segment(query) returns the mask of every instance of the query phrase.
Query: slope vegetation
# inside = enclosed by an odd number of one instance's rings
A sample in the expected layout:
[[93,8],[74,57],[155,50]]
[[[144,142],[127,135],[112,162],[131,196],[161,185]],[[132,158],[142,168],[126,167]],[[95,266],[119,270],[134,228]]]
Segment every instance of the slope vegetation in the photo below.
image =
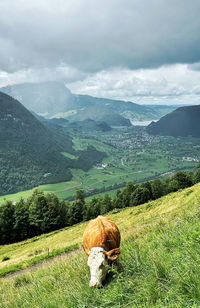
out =
[[[57,129],[51,130],[45,126],[37,119],[21,104],[16,100],[9,96],[0,92],[0,163],[1,167],[0,174],[0,195],[16,192],[22,190],[31,188],[40,184],[61,182],[71,179],[71,173],[69,168],[83,168],[87,170],[95,163],[105,157],[104,153],[99,152],[91,147],[89,149],[75,154],[79,158],[75,161],[62,155],[61,152],[74,153],[72,138],[66,133],[61,132]],[[85,163],[87,154],[92,159]]]
[[[107,215],[118,224],[122,237],[122,252],[118,263],[113,266],[108,276],[103,289],[92,289],[88,287],[89,271],[87,267],[87,259],[83,251],[72,254],[66,259],[60,259],[34,271],[15,277],[0,280],[0,304],[4,307],[117,307],[200,307],[200,285],[199,281],[200,259],[199,251],[200,247],[199,233],[200,229],[199,225],[200,215],[200,184],[197,185],[140,206],[124,209],[117,213],[111,213]],[[36,248],[42,255],[48,247],[51,252],[75,244],[81,244],[82,235],[86,222],[63,230],[20,243],[0,247],[1,259],[7,255],[11,259],[0,263],[1,271],[7,267],[22,261],[24,268]]]

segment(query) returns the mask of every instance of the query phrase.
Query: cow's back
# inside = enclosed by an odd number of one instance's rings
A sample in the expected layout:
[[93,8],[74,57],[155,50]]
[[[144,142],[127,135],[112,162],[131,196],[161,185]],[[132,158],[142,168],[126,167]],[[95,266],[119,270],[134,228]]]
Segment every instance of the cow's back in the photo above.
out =
[[114,222],[110,219],[102,216],[99,216],[95,219],[90,221],[90,222],[86,228],[83,237],[83,247],[87,255],[88,255],[89,250],[90,251],[92,247],[96,247],[103,246],[106,251],[109,251],[120,246],[120,233],[118,228]]

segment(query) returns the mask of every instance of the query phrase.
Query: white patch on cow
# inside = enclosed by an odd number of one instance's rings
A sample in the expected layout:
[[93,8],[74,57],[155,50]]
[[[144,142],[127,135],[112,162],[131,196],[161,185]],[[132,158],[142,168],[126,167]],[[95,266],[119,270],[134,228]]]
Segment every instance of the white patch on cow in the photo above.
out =
[[90,252],[88,259],[88,266],[90,267],[91,279],[89,285],[93,287],[100,287],[106,275],[107,271],[107,267],[108,263],[107,258],[104,253],[104,249],[100,247],[93,247]]

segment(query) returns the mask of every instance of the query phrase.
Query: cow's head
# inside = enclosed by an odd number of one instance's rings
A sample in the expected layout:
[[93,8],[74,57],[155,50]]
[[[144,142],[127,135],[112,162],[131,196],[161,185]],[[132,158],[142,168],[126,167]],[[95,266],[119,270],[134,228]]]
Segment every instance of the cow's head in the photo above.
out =
[[107,272],[108,260],[113,261],[117,259],[120,253],[120,248],[117,248],[107,252],[101,247],[93,247],[89,253],[88,261],[88,265],[90,268],[91,277],[89,285],[92,287],[100,287],[105,277]]

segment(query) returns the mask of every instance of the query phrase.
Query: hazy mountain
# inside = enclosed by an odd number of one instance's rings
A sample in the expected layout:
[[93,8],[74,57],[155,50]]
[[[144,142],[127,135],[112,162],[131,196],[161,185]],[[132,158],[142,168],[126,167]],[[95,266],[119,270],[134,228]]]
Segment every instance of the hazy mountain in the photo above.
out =
[[102,121],[95,121],[91,119],[87,119],[82,121],[69,122],[68,120],[61,118],[56,118],[48,119],[38,115],[35,113],[33,113],[37,119],[38,119],[46,126],[50,128],[56,128],[63,127],[69,129],[67,130],[73,129],[71,130],[79,132],[88,131],[109,131],[112,129],[111,128],[106,122]]
[[90,119],[86,119],[86,120],[74,122],[70,122],[68,123],[68,127],[73,129],[75,131],[82,131],[80,132],[87,131],[102,131],[100,132],[110,131],[111,129],[111,128],[106,122],[102,121],[95,121]]
[[21,102],[26,108],[39,114],[43,114],[48,116],[52,116],[59,112],[65,112],[70,103],[73,102],[73,96],[70,91],[66,88],[64,84],[56,82],[48,82],[44,83],[28,83],[9,86],[1,88],[0,90],[5,93],[11,96]]
[[198,106],[193,106],[181,107],[170,113],[161,118],[158,122],[153,122],[147,127],[147,131],[151,134],[163,135],[174,136],[187,136],[200,137],[200,105],[196,105]]
[[172,110],[173,107],[165,106],[167,108],[159,107],[144,106],[129,102],[102,98],[98,98],[86,95],[76,95],[71,93],[69,89],[66,88],[64,84],[56,82],[45,82],[47,83],[33,84],[30,83],[10,86],[1,88],[1,91],[8,94],[17,99],[28,109],[42,115],[49,117],[65,118],[71,121],[81,121],[89,118],[96,121],[103,121],[112,126],[123,126],[130,125],[130,120],[134,121],[156,120],[168,112]]
[[130,120],[115,112],[110,110],[104,110],[104,108],[100,106],[99,108],[92,104],[88,106],[89,105],[84,104],[84,100],[82,103],[84,105],[80,106],[77,106],[76,109],[73,109],[73,113],[69,114],[67,117],[68,120],[72,122],[77,121],[83,121],[89,119],[91,119],[95,121],[102,121],[106,122],[109,126],[131,126],[131,124]]
[[[77,152],[72,148],[73,144],[70,136],[62,131],[49,129],[45,126],[28,111],[21,103],[9,96],[0,92],[0,180],[0,194],[10,193],[30,188],[43,183],[54,183],[68,180],[72,177],[69,168],[81,168],[85,170],[91,167],[91,160],[93,164],[105,157],[104,153],[99,152],[94,148],[90,148],[86,151],[82,151]],[[65,152],[75,154],[77,158],[76,160],[71,160],[60,153]],[[87,155],[92,158],[88,163],[84,162]]]

